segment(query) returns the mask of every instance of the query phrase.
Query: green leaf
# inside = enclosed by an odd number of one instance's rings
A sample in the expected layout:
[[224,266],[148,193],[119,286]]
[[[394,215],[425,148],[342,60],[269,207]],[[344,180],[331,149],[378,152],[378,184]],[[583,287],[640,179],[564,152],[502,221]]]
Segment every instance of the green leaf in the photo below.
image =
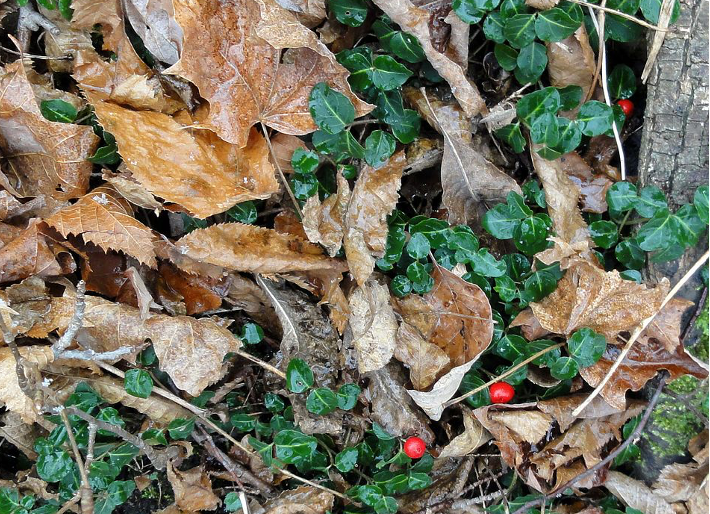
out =
[[359,27],[366,19],[368,11],[367,4],[362,0],[329,0],[328,4],[331,11],[339,22],[350,27]]
[[236,429],[241,432],[249,432],[255,429],[257,419],[253,416],[248,414],[240,413],[235,413],[230,416],[230,424]]
[[564,111],[571,110],[577,107],[581,100],[583,91],[581,87],[575,85],[571,85],[563,88],[557,88],[560,96],[560,109]]
[[694,200],[693,202],[699,217],[707,224],[709,223],[708,209],[709,197],[709,188],[706,184],[702,186],[698,187],[694,195]]
[[650,218],[659,212],[668,210],[668,206],[665,194],[657,187],[652,185],[644,187],[638,192],[638,196],[634,203],[634,207],[638,214],[645,218]]
[[318,443],[314,437],[306,435],[299,431],[295,430],[281,430],[274,438],[274,442],[276,450],[276,458],[287,464],[292,464],[305,463],[317,449]]
[[518,48],[522,48],[531,44],[535,38],[535,14],[516,14],[506,20],[503,32],[506,38],[513,47]]
[[[637,445],[632,443],[627,446],[615,457],[613,462],[615,466],[619,466],[627,462],[634,461],[639,459],[641,454],[640,449]],[[611,510],[606,510],[607,514]]]
[[356,405],[361,389],[357,384],[349,383],[350,384],[345,384],[338,389],[337,394],[337,403],[339,409],[346,410],[350,410]]
[[593,365],[602,357],[607,346],[607,342],[604,336],[589,328],[581,328],[573,333],[571,337],[567,339],[567,348],[572,358],[576,361],[580,368],[585,368]]
[[614,67],[607,80],[610,95],[615,99],[628,99],[636,92],[636,78],[632,69],[625,65],[621,64]]
[[639,247],[638,242],[634,239],[628,239],[620,242],[615,248],[615,256],[617,260],[629,269],[640,270],[643,266],[645,262],[645,252]]
[[529,260],[523,255],[519,253],[505,254],[502,259],[506,262],[507,271],[505,272],[515,281],[519,281],[530,271],[531,267]]
[[611,14],[606,17],[605,28],[606,37],[613,40],[621,42],[631,42],[637,40],[644,34],[644,28],[633,21]]
[[640,0],[608,0],[607,7],[633,16],[636,14],[640,6]]
[[[517,369],[516,371],[503,380],[513,386],[522,384],[526,380],[528,369],[528,365],[525,365]],[[509,366],[500,366],[495,369],[495,375],[499,375],[504,373],[508,371],[512,368],[520,364],[526,357],[520,357]]]
[[368,47],[359,47],[352,49],[347,49],[339,52],[336,56],[338,62],[351,72],[348,81],[355,90],[360,91],[364,91],[372,85],[372,50]]
[[269,444],[264,443],[253,437],[249,436],[248,440],[249,444],[259,455],[266,466],[269,467],[272,465],[273,459],[273,443]]
[[414,233],[407,244],[407,254],[414,259],[425,259],[428,255],[431,249],[429,241],[423,233]]
[[545,221],[540,216],[532,216],[521,221],[515,228],[513,234],[513,240],[517,249],[523,253],[528,255],[532,255],[541,251],[547,248],[549,244],[547,238],[549,234],[549,228]]
[[[660,12],[662,4],[662,0],[641,0],[640,5],[641,11],[644,17],[651,23],[655,25],[658,24]],[[675,0],[670,19],[670,25],[676,22],[679,16],[681,8],[679,0]]]
[[[464,394],[485,384],[485,381],[476,373],[478,372],[472,370],[465,374],[459,387],[459,393]],[[490,404],[490,397],[488,388],[484,388],[484,389],[467,398],[466,401],[471,407],[476,408],[482,407]]]
[[504,19],[508,19],[518,14],[524,14],[530,11],[529,7],[526,5],[525,0],[503,0],[500,6],[500,13]]
[[520,128],[520,123],[516,123],[507,125],[495,131],[496,136],[497,136],[508,144],[512,148],[515,153],[522,153],[525,147],[525,141]]
[[505,276],[495,278],[495,284],[494,289],[500,297],[504,302],[510,302],[514,300],[517,296],[517,288],[515,283],[511,277]]
[[355,110],[351,101],[344,95],[331,89],[326,83],[322,82],[315,85],[309,96],[309,110],[316,124],[324,132],[328,134],[337,134],[344,130],[346,126],[354,121],[355,115]]
[[560,41],[570,36],[578,29],[581,24],[581,20],[574,20],[563,10],[559,8],[553,8],[538,12],[535,24],[535,31],[538,38],[546,42],[555,42]]
[[636,270],[626,270],[619,273],[620,277],[625,280],[632,281],[641,284],[643,283],[643,278],[640,272]]
[[613,121],[613,111],[611,107],[599,101],[591,100],[582,105],[579,110],[576,120],[582,133],[588,136],[595,136],[603,134],[611,129]]
[[298,393],[304,392],[313,386],[314,380],[313,372],[309,366],[305,361],[295,358],[297,359],[291,359],[287,367],[286,378],[286,386],[291,392]]
[[517,60],[519,53],[518,51],[507,45],[503,44],[496,44],[494,48],[494,54],[501,68],[507,71],[513,71],[517,66]]
[[168,426],[168,432],[171,438],[176,440],[185,439],[191,434],[194,429],[195,422],[195,418],[177,418],[170,422]]
[[242,509],[242,505],[241,501],[237,492],[229,492],[224,498],[224,505],[225,509],[229,512],[234,512]]
[[372,427],[373,432],[377,438],[377,439],[385,441],[394,441],[395,437],[386,432],[384,428],[374,421]]
[[69,454],[63,450],[57,450],[47,453],[40,453],[36,462],[36,470],[39,477],[47,482],[58,482],[67,474],[72,470],[73,461]]
[[305,174],[296,172],[292,176],[290,185],[295,197],[300,200],[306,200],[317,193],[319,183],[317,178],[314,174],[310,173]]
[[263,340],[264,336],[264,332],[262,328],[257,324],[253,323],[246,323],[243,327],[240,335],[240,339],[244,344],[249,345],[255,345],[259,343]]
[[589,225],[589,232],[595,244],[601,248],[608,249],[614,246],[618,240],[618,236],[617,225],[610,221],[600,220],[594,222]]
[[109,485],[107,490],[99,493],[95,500],[94,507],[95,505],[94,514],[111,514],[115,508],[124,503],[133,493],[136,487],[133,480],[115,481]]
[[556,115],[550,113],[543,113],[543,114],[533,119],[530,125],[530,137],[534,143],[547,145],[551,147],[557,145],[559,138],[559,128]]
[[422,284],[426,282],[429,276],[426,266],[420,262],[416,261],[408,265],[406,271],[407,278],[412,281],[412,286],[414,287],[418,284]]
[[128,394],[141,398],[148,398],[152,392],[153,386],[153,382],[151,376],[147,371],[140,369],[130,369],[125,373],[124,382],[124,388]]
[[291,159],[291,164],[295,172],[306,174],[315,172],[318,167],[320,160],[319,156],[314,152],[298,147],[293,153]]
[[504,204],[497,204],[495,207],[486,212],[482,221],[482,225],[485,230],[498,239],[511,239],[515,229],[520,222],[520,217],[513,213],[508,205]]
[[582,134],[576,122],[575,122],[563,117],[557,117],[557,121],[559,129],[559,139],[554,148],[556,150],[563,154],[570,152],[577,148],[581,142],[582,138]]
[[486,13],[486,11],[477,7],[477,1],[473,0],[453,0],[452,4],[451,4],[454,11],[461,20],[469,24],[477,24],[482,20]]
[[0,514],[14,514],[20,506],[19,499],[19,491],[14,488],[4,487],[0,489]]
[[77,109],[72,104],[60,99],[54,99],[50,100],[45,100],[40,103],[40,111],[44,118],[53,122],[72,123],[76,120],[78,113]]
[[95,164],[105,164],[110,165],[118,163],[120,159],[117,146],[115,143],[103,146],[97,149],[93,156],[86,159]]
[[409,230],[411,235],[419,233],[423,234],[429,241],[432,248],[438,248],[445,245],[447,242],[447,237],[449,233],[449,224],[445,221],[433,218],[425,218],[418,220],[413,219],[410,222],[410,226]]
[[382,259],[386,262],[392,264],[398,262],[402,254],[406,240],[406,234],[404,228],[400,226],[392,226],[389,231],[386,242],[385,253]]
[[483,31],[486,38],[500,44],[504,43],[506,38],[503,32],[505,21],[501,13],[496,11],[488,14],[483,23]]
[[149,444],[152,445],[166,445],[168,444],[164,429],[149,429],[141,434],[141,438]]
[[518,102],[516,106],[516,113],[519,119],[528,125],[536,117],[544,113],[557,113],[561,105],[561,98],[558,90],[553,87],[547,87],[523,96]]
[[[533,364],[540,366],[545,366],[549,367],[561,357],[561,349],[559,347],[544,354],[532,361]],[[537,353],[556,344],[553,340],[543,339],[541,340],[536,340],[529,343],[526,348],[526,359]]]
[[[112,407],[106,407],[101,409],[96,417],[98,419],[107,423],[121,427],[125,427],[125,422],[120,416],[118,410]],[[103,436],[112,437],[113,433],[109,431],[100,429],[97,432],[98,434]]]
[[386,55],[382,55],[375,58],[373,62],[372,81],[375,87],[385,91],[397,89],[403,85],[412,74],[410,70],[390,56]]
[[528,342],[521,336],[512,334],[508,334],[499,340],[493,348],[493,353],[503,358],[512,362],[516,361],[519,357],[527,355],[527,348]]
[[364,156],[366,163],[375,168],[379,168],[386,163],[394,152],[396,147],[396,142],[394,137],[388,133],[378,130],[374,130],[368,137],[365,142],[365,147]]
[[432,469],[434,464],[434,460],[432,455],[427,452],[415,463],[411,466],[410,471],[418,473],[429,473]]
[[641,249],[648,251],[668,248],[674,245],[690,246],[696,244],[699,236],[705,228],[705,224],[697,215],[694,206],[689,204],[682,207],[677,214],[671,214],[668,210],[660,211],[638,230],[636,239]]
[[407,475],[402,473],[389,471],[382,471],[373,475],[373,482],[382,489],[385,494],[400,494],[406,492],[408,485],[408,480]]
[[549,368],[551,376],[559,380],[564,380],[573,378],[578,374],[579,368],[577,362],[570,357],[563,356],[556,360]]
[[402,116],[398,118],[391,118],[387,123],[389,124],[393,134],[401,143],[408,144],[415,140],[419,134],[421,122],[421,119],[415,110],[405,109]]
[[551,273],[544,271],[537,271],[525,280],[522,295],[528,302],[539,301],[555,290],[558,280]]
[[306,406],[309,412],[319,415],[326,415],[335,410],[339,404],[335,393],[330,388],[316,388],[311,391],[306,400]]
[[685,204],[673,216],[677,218],[680,229],[680,240],[683,245],[687,247],[696,245],[698,243],[700,236],[706,229],[705,222],[701,220],[695,207],[693,204]]
[[359,453],[357,448],[353,447],[349,447],[344,449],[335,456],[335,465],[338,470],[344,473],[346,473],[352,470],[356,467]]
[[226,211],[227,216],[236,221],[246,224],[252,224],[256,221],[258,214],[257,209],[253,201],[247,201],[235,205]]
[[280,395],[273,393],[269,392],[264,395],[264,403],[266,408],[270,411],[276,413],[283,411],[285,407],[285,403],[283,399]]
[[84,382],[81,382],[70,396],[65,403],[65,407],[73,406],[85,412],[90,413],[96,407],[104,401],[89,385]]
[[485,277],[499,277],[504,275],[506,271],[506,265],[504,261],[499,261],[491,254],[487,248],[482,248],[478,252],[469,254],[469,258],[468,260],[471,265],[474,272]]
[[372,24],[372,29],[384,48],[398,57],[410,63],[418,63],[425,59],[423,48],[417,39],[413,36],[404,32],[394,29],[382,20],[377,20]]
[[625,212],[632,209],[636,206],[638,197],[637,193],[637,189],[634,184],[627,182],[616,182],[606,191],[606,200],[608,205],[611,210],[619,212]]

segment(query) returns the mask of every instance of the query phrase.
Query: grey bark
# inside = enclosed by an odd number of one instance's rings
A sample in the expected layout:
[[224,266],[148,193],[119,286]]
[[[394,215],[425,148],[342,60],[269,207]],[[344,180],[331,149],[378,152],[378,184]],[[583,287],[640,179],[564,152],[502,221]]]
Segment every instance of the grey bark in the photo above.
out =
[[[672,209],[691,201],[697,187],[708,182],[708,0],[681,0],[681,15],[667,34],[648,81],[647,105],[639,161],[639,185],[653,184],[665,191]],[[680,260],[661,264],[649,264],[647,272],[652,281],[667,277],[675,284],[708,247],[706,235],[695,248],[690,249]],[[681,296],[697,302],[700,296],[699,286],[700,280],[697,274],[693,281],[680,292]],[[649,36],[649,46],[653,36],[652,32]]]

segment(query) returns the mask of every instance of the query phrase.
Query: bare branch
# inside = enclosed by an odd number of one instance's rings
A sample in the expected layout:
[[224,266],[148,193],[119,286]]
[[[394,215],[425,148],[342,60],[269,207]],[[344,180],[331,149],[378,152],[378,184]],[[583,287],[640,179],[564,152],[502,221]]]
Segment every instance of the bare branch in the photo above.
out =
[[76,292],[75,309],[67,328],[63,335],[54,343],[52,347],[55,357],[59,357],[71,344],[82,326],[86,303],[85,298],[86,284],[82,279],[77,285]]

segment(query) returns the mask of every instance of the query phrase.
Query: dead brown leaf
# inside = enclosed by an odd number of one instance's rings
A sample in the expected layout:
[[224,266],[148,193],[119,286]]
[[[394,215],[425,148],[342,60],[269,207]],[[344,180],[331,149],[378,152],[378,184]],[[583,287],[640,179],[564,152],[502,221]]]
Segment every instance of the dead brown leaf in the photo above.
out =
[[638,338],[639,344],[647,344],[652,339],[659,341],[667,352],[673,353],[680,344],[681,327],[682,315],[695,304],[691,301],[679,298],[675,298],[670,300]]
[[592,169],[586,161],[575,152],[571,152],[559,158],[562,168],[567,172],[570,179],[580,189],[580,200],[581,210],[585,212],[602,213],[606,212],[608,208],[606,201],[606,192],[614,182],[605,175],[600,175],[594,174]]
[[212,490],[212,485],[210,480],[202,466],[198,466],[185,471],[180,471],[170,462],[167,468],[167,476],[173,490],[176,505],[182,510],[190,512],[197,512],[203,510],[213,510],[222,503]]
[[491,439],[491,436],[483,426],[473,415],[467,408],[463,412],[464,432],[452,439],[447,446],[443,448],[438,458],[457,457],[462,457],[468,455]]
[[592,84],[596,66],[595,55],[589,43],[588,36],[583,23],[574,34],[558,42],[547,43],[548,66],[547,71],[551,85],[561,88],[570,85],[580,86],[583,90],[582,98],[586,98]]
[[148,50],[156,59],[169,64],[173,64],[178,60],[182,45],[182,30],[175,21],[172,2],[168,0],[131,0],[124,3],[127,19]]
[[[226,5],[216,0],[209,0],[196,5],[183,0],[173,2],[176,20],[184,32],[183,51],[179,61],[166,71],[185,78],[195,84],[210,105],[210,112],[204,126],[213,130],[223,139],[242,147],[247,144],[250,127],[259,121],[285,134],[300,135],[314,131],[316,127],[308,109],[308,97],[313,86],[320,82],[326,82],[352,100],[358,116],[366,114],[372,107],[358,99],[352,92],[346,79],[349,72],[337,63],[332,53],[319,41],[314,33],[299,23],[294,14],[281,7],[273,0],[239,0]],[[292,61],[282,62],[281,50],[286,48],[295,49],[289,54]]]
[[449,368],[450,358],[441,348],[423,338],[420,332],[415,328],[404,321],[400,326],[397,335],[394,357],[409,368],[409,377],[415,390],[423,390],[432,385],[445,369]]
[[350,190],[347,180],[338,172],[337,179],[337,193],[330,196],[321,203],[317,194],[309,198],[303,208],[303,229],[311,242],[322,244],[326,249],[331,257],[335,256],[341,247],[344,231],[344,223],[350,197]]
[[377,169],[367,166],[362,169],[353,190],[345,219],[344,248],[350,270],[359,285],[365,284],[374,270],[375,256],[381,257],[384,252],[388,230],[386,216],[394,209],[399,198],[398,191],[401,184],[401,178],[406,161],[404,152],[400,151],[393,155],[386,164]]
[[[0,347],[0,376],[4,377],[0,384],[0,401],[8,411],[18,413],[25,423],[35,423],[40,416],[34,398],[29,398],[20,388],[16,371],[16,362],[10,347]],[[49,346],[34,345],[19,348],[20,354],[24,360],[25,375],[31,379],[35,371],[40,371],[51,363],[55,359],[52,350]]]
[[60,275],[66,272],[57,260],[54,253],[39,230],[40,220],[34,219],[29,222],[28,227],[24,230],[9,226],[9,238],[0,237],[4,244],[0,249],[0,284],[24,279],[31,276],[46,277]]
[[87,159],[95,150],[99,141],[91,127],[49,121],[42,116],[31,85],[20,60],[6,66],[0,79],[0,89],[4,92],[0,100],[0,148],[8,164],[5,175],[0,176],[0,183],[10,192],[20,197],[47,195],[62,200],[79,197],[87,191],[92,165]]
[[662,497],[657,495],[643,483],[637,480],[631,478],[617,471],[610,471],[604,485],[611,493],[622,501],[627,506],[640,511],[644,514],[675,514],[673,507]]
[[327,514],[333,507],[335,497],[332,493],[310,486],[301,486],[295,489],[285,491],[277,497],[266,502],[261,510],[255,511],[251,511],[255,514]]
[[163,209],[162,204],[156,199],[154,195],[145,189],[141,184],[134,180],[123,163],[119,167],[120,173],[115,173],[105,169],[102,172],[102,178],[108,182],[119,194],[133,205],[158,212]]
[[231,280],[225,278],[218,280],[207,277],[191,275],[167,263],[161,263],[159,270],[160,278],[166,287],[171,289],[182,297],[186,307],[186,314],[193,315],[217,309],[221,306],[223,298],[227,296],[230,289]]
[[278,189],[273,168],[268,158],[268,148],[265,140],[255,129],[250,133],[248,146],[242,150],[221,140],[211,132],[203,130],[192,131],[172,117],[161,113],[146,111],[133,111],[110,103],[98,101],[93,103],[98,118],[104,128],[115,136],[119,150],[134,178],[152,193],[189,210],[192,214],[202,218],[225,211],[235,204],[246,200],[267,198]]
[[71,206],[66,207],[44,221],[59,231],[63,236],[74,235],[81,235],[84,241],[94,243],[106,251],[113,250],[122,252],[151,267],[155,267],[157,262],[153,244],[156,238],[151,230],[133,217],[133,210],[130,205],[116,190],[109,186],[99,186]]
[[[673,352],[668,352],[659,340],[651,338],[646,345],[634,345],[606,385],[601,391],[600,395],[611,405],[616,408],[623,409],[626,404],[625,394],[627,390],[638,391],[663,368],[670,373],[669,381],[686,374],[701,378],[708,377],[708,372],[691,358],[684,350],[682,345],[678,345]],[[580,374],[588,384],[595,387],[599,384],[611,367],[619,353],[619,349],[614,346],[609,345],[601,359],[592,366],[580,369]]]

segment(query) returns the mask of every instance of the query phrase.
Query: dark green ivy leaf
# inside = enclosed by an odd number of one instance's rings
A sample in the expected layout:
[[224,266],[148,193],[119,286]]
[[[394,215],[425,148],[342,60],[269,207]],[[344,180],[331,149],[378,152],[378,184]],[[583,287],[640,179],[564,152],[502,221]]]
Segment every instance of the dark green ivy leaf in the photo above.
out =
[[368,11],[367,4],[362,0],[329,0],[328,4],[331,11],[339,22],[351,27],[359,27],[366,19]]
[[45,100],[40,103],[40,109],[42,116],[51,122],[72,123],[76,120],[78,113],[77,109],[72,104],[60,99],[54,99],[50,100]]
[[615,99],[628,99],[636,92],[636,78],[632,69],[626,65],[621,64],[614,67],[607,80],[610,95]]
[[613,121],[613,111],[611,107],[599,101],[591,100],[582,105],[579,110],[576,120],[582,133],[588,136],[595,136],[603,134],[611,129]]
[[351,101],[344,95],[332,89],[326,83],[322,82],[315,85],[311,91],[309,98],[309,110],[316,124],[323,131],[328,134],[337,134],[344,130],[346,126],[354,121],[355,115],[355,110]]
[[378,130],[374,130],[368,137],[365,142],[364,158],[367,164],[377,169],[386,163],[394,152],[396,147],[396,142],[394,137],[388,133]]
[[305,361],[296,358],[289,361],[286,374],[286,386],[291,392],[298,393],[304,392],[313,386],[314,378],[312,370]]
[[335,393],[330,388],[316,388],[311,391],[306,400],[306,406],[309,412],[319,415],[326,415],[335,410],[338,405],[338,400]]
[[535,14],[516,14],[506,20],[503,32],[506,38],[513,47],[518,48],[522,48],[531,44],[535,38]]
[[570,36],[578,29],[581,24],[581,20],[573,20],[563,9],[555,8],[544,10],[537,13],[537,19],[535,23],[535,31],[538,38],[546,42],[555,42],[560,41]]
[[520,128],[520,122],[514,124],[510,124],[496,130],[495,134],[509,145],[515,153],[522,153],[525,147],[525,141]]
[[588,367],[593,365],[602,357],[607,346],[607,342],[604,336],[595,332],[594,330],[585,327],[575,331],[567,341],[567,348],[572,358],[576,361],[580,368]]

